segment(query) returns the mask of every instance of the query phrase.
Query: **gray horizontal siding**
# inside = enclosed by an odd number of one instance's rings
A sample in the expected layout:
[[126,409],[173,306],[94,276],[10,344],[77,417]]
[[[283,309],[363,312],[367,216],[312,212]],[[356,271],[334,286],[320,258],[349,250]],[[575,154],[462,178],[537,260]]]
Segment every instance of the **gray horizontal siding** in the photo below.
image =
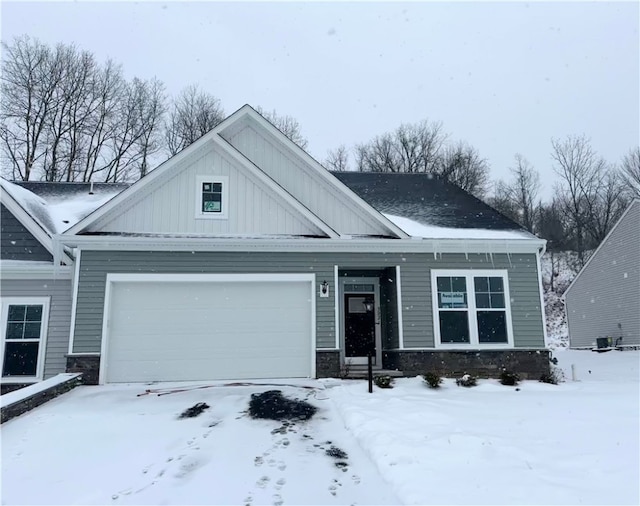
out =
[[491,269],[508,269],[512,303],[512,315],[516,347],[543,348],[544,342],[535,255],[483,255],[445,254],[436,258],[430,254],[299,253],[129,252],[82,251],[81,260],[74,345],[74,353],[100,352],[106,273],[315,273],[317,284],[325,280],[330,283],[330,298],[316,298],[317,326],[317,348],[335,348],[335,308],[334,265],[339,265],[342,270],[359,269],[381,269],[401,265],[401,276],[404,340],[405,347],[430,347],[434,346],[430,280],[430,269]]
[[0,258],[6,260],[52,261],[53,259],[51,254],[22,224],[4,205],[0,205],[0,227],[1,231],[0,250]]
[[640,202],[636,201],[586,266],[565,296],[570,342],[570,347],[591,347],[596,343],[596,338],[611,336],[614,340],[623,336],[623,344],[640,345]]
[[45,379],[64,372],[66,367],[65,355],[68,351],[72,300],[72,290],[71,279],[49,279],[45,280],[2,280],[0,287],[0,297],[50,297],[49,317],[46,347],[44,375]]

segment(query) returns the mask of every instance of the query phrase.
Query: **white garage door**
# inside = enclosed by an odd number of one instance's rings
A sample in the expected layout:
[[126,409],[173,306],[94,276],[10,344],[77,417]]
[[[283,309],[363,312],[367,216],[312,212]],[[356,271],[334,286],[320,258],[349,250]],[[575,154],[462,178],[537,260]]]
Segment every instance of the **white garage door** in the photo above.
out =
[[103,382],[168,381],[265,378],[310,377],[312,373],[313,332],[312,327],[312,280],[254,280],[255,276],[241,281],[192,281],[181,278],[170,281],[111,281],[103,369]]

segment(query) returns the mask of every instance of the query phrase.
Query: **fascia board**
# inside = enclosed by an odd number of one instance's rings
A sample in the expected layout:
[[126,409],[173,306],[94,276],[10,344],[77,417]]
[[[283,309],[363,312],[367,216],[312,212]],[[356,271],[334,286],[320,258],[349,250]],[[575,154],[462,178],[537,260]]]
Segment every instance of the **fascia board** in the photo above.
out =
[[324,232],[329,237],[336,238],[340,235],[283,188],[237,149],[221,136],[217,135],[214,142],[230,156],[248,170],[257,176],[260,180],[280,197],[284,200],[312,224]]
[[388,229],[401,238],[408,238],[409,235],[358,196],[350,189],[330,173],[317,161],[313,157],[287,137],[285,135],[250,106],[240,109],[253,119],[261,126],[277,138],[286,148],[297,156],[301,158],[309,165],[323,178],[336,189],[360,208],[376,222]]
[[56,268],[53,264],[34,263],[30,266],[28,260],[23,263],[17,264],[12,263],[6,264],[0,260],[0,279],[5,280],[34,279],[71,279],[72,275],[72,268],[68,266]]
[[515,254],[519,253],[536,254],[545,243],[541,240],[508,240],[500,239],[486,240],[480,239],[458,240],[454,239],[422,240],[408,239],[347,239],[267,238],[263,239],[243,238],[189,237],[174,236],[170,237],[120,236],[73,236],[59,235],[54,238],[65,245],[89,250],[170,251],[255,251],[347,252],[370,253],[428,253],[436,255],[440,253],[470,253],[491,254],[496,253]]
[[591,262],[599,253],[614,232],[623,221],[627,215],[635,205],[640,205],[640,199],[635,198],[623,213],[619,219],[612,228],[602,241],[595,251],[589,258],[588,260],[572,281],[563,294],[561,299],[564,301],[567,295],[578,280],[584,271],[587,269]]

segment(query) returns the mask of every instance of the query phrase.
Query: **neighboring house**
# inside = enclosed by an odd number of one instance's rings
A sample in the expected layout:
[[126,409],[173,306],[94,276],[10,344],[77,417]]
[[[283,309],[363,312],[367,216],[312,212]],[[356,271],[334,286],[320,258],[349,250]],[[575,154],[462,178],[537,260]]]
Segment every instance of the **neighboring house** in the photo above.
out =
[[566,291],[564,296],[571,348],[595,348],[598,337],[611,337],[612,344],[640,346],[640,199],[635,199],[630,205],[581,270]]
[[121,190],[123,186],[100,185],[93,195],[88,195],[92,186],[88,184],[22,183],[18,186],[2,179],[0,183],[1,236],[0,242],[0,369],[2,376],[2,392],[45,379],[65,371],[70,331],[72,296],[73,259],[65,252],[58,252],[59,264],[54,267],[54,253],[53,236],[74,223]]
[[366,364],[370,353],[376,369],[397,369],[408,375],[434,371],[446,376],[468,372],[495,377],[503,367],[535,379],[548,370],[539,262],[545,243],[465,192],[426,175],[330,173],[249,106],[244,106],[220,125],[54,239],[54,252],[69,251],[75,259],[70,343],[66,370],[84,372],[87,383],[338,376]]

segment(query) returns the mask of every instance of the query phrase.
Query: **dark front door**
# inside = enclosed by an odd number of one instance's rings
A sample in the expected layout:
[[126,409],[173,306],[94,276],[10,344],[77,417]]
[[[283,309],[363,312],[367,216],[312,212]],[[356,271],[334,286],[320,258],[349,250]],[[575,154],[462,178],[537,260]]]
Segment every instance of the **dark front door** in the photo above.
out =
[[345,354],[347,361],[353,364],[363,364],[367,363],[367,355],[371,353],[375,364],[376,353],[375,344],[375,304],[374,294],[344,294],[345,321]]

